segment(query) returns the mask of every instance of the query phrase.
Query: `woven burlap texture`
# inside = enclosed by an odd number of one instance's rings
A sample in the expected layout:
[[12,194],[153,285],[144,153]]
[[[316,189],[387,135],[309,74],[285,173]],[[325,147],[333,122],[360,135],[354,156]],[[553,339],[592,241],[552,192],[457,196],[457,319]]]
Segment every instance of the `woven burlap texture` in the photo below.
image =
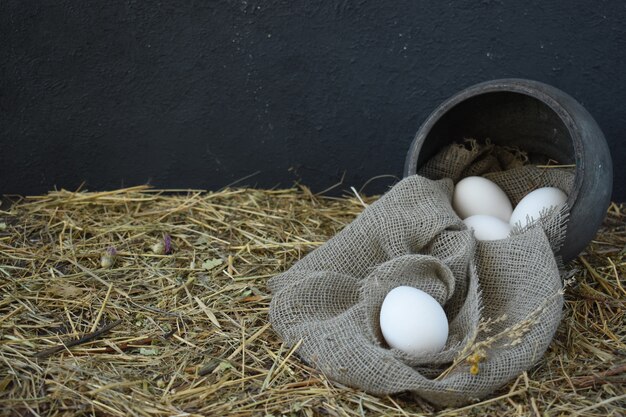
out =
[[[333,380],[378,395],[410,391],[437,405],[456,406],[480,399],[528,369],[540,359],[548,346],[560,321],[562,305],[562,282],[554,252],[562,239],[566,211],[551,213],[549,220],[500,241],[476,241],[450,206],[454,183],[469,172],[486,175],[499,184],[515,204],[526,193],[541,186],[561,186],[567,193],[571,184],[571,173],[497,162],[500,149],[473,144],[469,147],[452,145],[433,158],[420,174],[403,179],[329,241],[303,258],[285,272],[272,278],[269,283],[273,296],[270,308],[270,319],[274,329],[289,346],[299,343],[298,356]],[[443,352],[431,355],[414,357],[386,346],[380,330],[379,317],[381,303],[390,290],[403,284],[428,292],[443,306],[449,321],[449,337]],[[478,167],[487,161],[491,168]],[[473,363],[479,372],[470,372]]]

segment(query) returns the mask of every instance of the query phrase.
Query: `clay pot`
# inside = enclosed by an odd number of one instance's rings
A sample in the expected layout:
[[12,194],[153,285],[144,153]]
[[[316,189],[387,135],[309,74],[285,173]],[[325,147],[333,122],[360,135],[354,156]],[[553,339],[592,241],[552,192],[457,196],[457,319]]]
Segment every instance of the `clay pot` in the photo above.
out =
[[422,164],[437,153],[441,148],[453,142],[459,142],[468,137],[480,139],[489,138],[494,144],[514,146],[527,151],[533,162],[541,163],[553,158],[561,164],[575,164],[575,182],[568,198],[571,213],[564,244],[559,253],[565,261],[575,258],[594,237],[604,218],[609,204],[612,190],[612,161],[604,135],[593,118],[580,103],[559,89],[540,82],[522,79],[503,79],[489,81],[466,88],[444,102],[427,118],[418,131],[410,147],[406,160],[404,175],[414,175]]

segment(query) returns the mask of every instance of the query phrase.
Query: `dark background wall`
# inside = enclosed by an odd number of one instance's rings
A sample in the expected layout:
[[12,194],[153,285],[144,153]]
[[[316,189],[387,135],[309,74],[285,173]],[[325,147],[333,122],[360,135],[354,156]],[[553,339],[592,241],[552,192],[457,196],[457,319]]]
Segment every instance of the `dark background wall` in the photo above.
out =
[[[254,173],[242,183],[262,187],[289,186],[297,180],[319,192],[345,178],[341,189],[360,186],[377,175],[401,176],[406,152],[415,132],[430,112],[447,97],[476,82],[505,77],[531,78],[554,85],[575,97],[593,114],[607,137],[615,165],[614,199],[626,201],[626,174],[623,165],[626,149],[626,3],[620,1],[475,1],[425,2],[413,0],[381,1],[136,1],[118,2],[57,0],[53,2],[0,0],[0,193],[40,194],[54,187],[75,189],[85,180],[87,189],[100,190],[149,182],[158,187],[216,189]],[[370,193],[383,191],[392,181],[389,177],[372,181],[364,191]]]

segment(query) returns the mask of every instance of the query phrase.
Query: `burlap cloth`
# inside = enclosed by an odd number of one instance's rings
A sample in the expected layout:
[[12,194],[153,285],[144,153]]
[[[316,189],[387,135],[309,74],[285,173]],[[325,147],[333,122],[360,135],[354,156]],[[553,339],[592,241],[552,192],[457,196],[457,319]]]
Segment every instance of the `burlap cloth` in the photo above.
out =
[[[306,362],[317,368],[332,380],[376,394],[387,394],[410,391],[437,405],[459,405],[480,399],[528,369],[540,359],[548,346],[560,321],[563,301],[559,264],[553,253],[562,242],[567,210],[554,211],[540,224],[516,232],[511,238],[497,241],[477,241],[452,209],[450,202],[455,182],[466,175],[482,175],[497,183],[515,204],[528,192],[543,186],[556,186],[568,193],[574,177],[571,171],[523,165],[523,155],[506,149],[469,142],[465,145],[451,145],[428,162],[419,173],[401,181],[329,241],[300,260],[287,271],[272,278],[269,283],[273,296],[270,308],[270,320],[275,330],[289,346],[302,341],[296,353]],[[380,330],[379,313],[383,299],[390,290],[401,285],[408,285],[429,293],[443,306],[449,321],[449,338],[443,351],[433,355],[414,357],[386,346]]]

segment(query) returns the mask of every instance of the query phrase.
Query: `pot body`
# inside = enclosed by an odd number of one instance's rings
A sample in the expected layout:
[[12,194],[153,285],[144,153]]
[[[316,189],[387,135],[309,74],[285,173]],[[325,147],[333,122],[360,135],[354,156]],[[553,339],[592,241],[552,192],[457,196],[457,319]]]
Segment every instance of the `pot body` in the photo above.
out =
[[561,164],[576,164],[573,188],[568,196],[568,204],[571,209],[566,237],[559,254],[565,262],[575,258],[594,237],[604,218],[609,204],[612,190],[612,161],[603,133],[593,118],[580,103],[559,89],[536,81],[521,79],[502,79],[484,82],[465,89],[444,102],[427,118],[418,131],[410,147],[406,160],[404,176],[415,174],[422,165],[442,148],[453,142],[459,142],[465,138],[490,138],[494,144],[513,146],[528,151],[531,161],[542,163],[549,159],[557,161]]

